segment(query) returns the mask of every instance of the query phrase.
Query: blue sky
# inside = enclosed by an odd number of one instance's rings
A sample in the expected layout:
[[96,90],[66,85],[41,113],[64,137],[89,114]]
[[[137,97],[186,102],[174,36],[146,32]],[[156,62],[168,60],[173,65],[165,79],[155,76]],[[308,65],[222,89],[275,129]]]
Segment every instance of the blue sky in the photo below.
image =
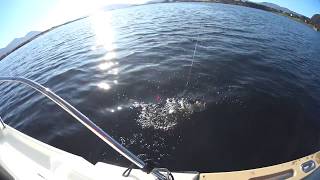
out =
[[[44,30],[67,21],[77,18],[96,10],[100,7],[110,4],[119,3],[142,3],[148,0],[0,0],[0,48],[4,47],[15,38],[23,36],[30,31],[37,30]],[[316,13],[320,13],[320,0],[251,0],[257,2],[271,2],[290,9],[296,12],[310,17]]]
[[313,17],[311,16],[318,13],[319,15],[320,13],[320,0],[252,0],[250,1],[257,2],[269,2],[285,7],[298,13],[304,15],[308,17]]
[[0,40],[0,48],[6,46],[13,38],[24,36],[28,32],[32,30],[34,24],[41,20],[41,19],[50,9],[54,4],[54,0],[44,0],[46,1],[38,0],[25,1],[21,0],[0,0]]

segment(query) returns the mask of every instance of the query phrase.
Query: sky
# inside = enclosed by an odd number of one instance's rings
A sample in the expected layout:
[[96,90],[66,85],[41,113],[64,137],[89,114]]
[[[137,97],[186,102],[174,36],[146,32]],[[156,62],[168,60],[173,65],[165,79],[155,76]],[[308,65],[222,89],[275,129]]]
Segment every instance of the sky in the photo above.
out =
[[257,2],[270,2],[281,6],[289,9],[296,12],[297,13],[304,15],[311,18],[313,14],[320,14],[320,0],[252,0],[250,1]]
[[[48,29],[53,26],[61,24],[67,21],[81,17],[91,13],[105,6],[112,4],[142,4],[148,0],[0,0],[0,48],[4,47],[8,44],[15,38],[22,37],[30,31],[42,31]],[[310,17],[314,14],[320,13],[320,0],[251,0],[255,2],[271,2],[290,9],[300,14]]]

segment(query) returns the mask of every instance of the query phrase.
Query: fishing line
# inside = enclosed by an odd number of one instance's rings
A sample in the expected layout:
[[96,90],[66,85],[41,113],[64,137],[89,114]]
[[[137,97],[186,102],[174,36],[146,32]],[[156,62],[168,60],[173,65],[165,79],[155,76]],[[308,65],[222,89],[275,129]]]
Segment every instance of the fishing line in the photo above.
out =
[[[189,84],[190,78],[194,63],[194,61],[196,53],[199,40],[200,34],[201,33],[199,33],[196,39],[196,42],[194,48],[192,59],[191,66],[190,66],[187,78],[186,86],[185,87],[185,91],[186,89],[187,88]],[[202,26],[200,26],[200,29],[202,29]]]

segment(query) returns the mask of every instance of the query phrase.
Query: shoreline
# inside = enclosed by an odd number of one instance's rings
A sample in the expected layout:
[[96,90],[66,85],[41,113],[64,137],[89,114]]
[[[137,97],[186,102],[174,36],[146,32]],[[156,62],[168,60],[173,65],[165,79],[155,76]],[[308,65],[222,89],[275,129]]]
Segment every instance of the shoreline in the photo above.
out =
[[320,25],[315,24],[310,20],[312,19],[303,15],[299,16],[297,14],[285,12],[266,6],[262,4],[252,2],[248,1],[236,0],[167,0],[168,3],[190,2],[195,2],[214,3],[218,3],[225,4],[236,5],[251,8],[258,9],[276,14],[283,16],[288,18],[306,25],[312,28],[316,31],[320,31]]
[[78,18],[74,20],[69,21],[65,23],[55,26],[52,27],[46,30],[41,32],[33,37],[22,43],[18,45],[18,46],[4,54],[5,55],[0,56],[0,61],[1,61],[6,57],[15,51],[20,48],[37,38],[57,28],[79,20],[87,18],[89,16],[83,16],[85,17]]
[[[311,19],[305,16],[298,16],[291,13],[291,14],[263,5],[260,4],[247,1],[235,0],[165,0],[167,1],[161,3],[171,3],[190,2],[217,3],[234,5],[246,7],[251,8],[258,9],[276,14],[282,16],[286,17],[297,22],[299,22],[308,26],[316,31],[320,31],[320,25],[314,24],[312,23]],[[18,45],[18,46],[1,56],[0,57],[0,61],[1,61],[6,57],[18,49],[22,47],[30,42],[35,39],[57,28],[79,20],[86,18],[90,16],[84,16],[67,22],[56,26],[54,26],[46,30],[41,32],[28,40]],[[157,3],[150,3],[146,4],[140,4],[142,5],[155,4],[159,4]],[[136,6],[138,5],[134,5],[132,6]]]

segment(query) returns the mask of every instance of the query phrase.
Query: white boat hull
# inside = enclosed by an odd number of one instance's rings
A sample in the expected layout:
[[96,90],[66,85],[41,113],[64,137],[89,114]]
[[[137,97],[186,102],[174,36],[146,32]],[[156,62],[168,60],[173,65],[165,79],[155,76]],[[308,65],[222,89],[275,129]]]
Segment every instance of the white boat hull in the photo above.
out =
[[[109,179],[116,180],[120,179],[127,180],[155,180],[154,176],[137,169],[132,170],[128,178],[121,175],[127,168],[117,166],[100,162],[94,165],[79,156],[61,150],[39,141],[18,131],[7,125],[4,129],[0,129],[0,179],[35,180],[104,180]],[[206,173],[172,173],[176,180],[204,180],[221,179],[225,180],[242,179],[309,179],[320,179],[320,173],[319,167],[320,163],[320,151],[308,156],[292,161],[272,166],[255,169],[230,172]],[[314,162],[309,172],[303,171],[303,164],[308,162]]]
[[[0,164],[14,179],[21,180],[98,180],[103,180],[110,179],[114,180],[118,179],[129,180],[141,180],[139,179],[148,180],[154,180],[154,176],[146,173],[138,169],[133,169],[128,178],[121,175],[127,168],[117,166],[100,162],[94,165],[90,163],[83,158],[48,145],[26,135],[14,129],[7,125],[3,130],[0,130]],[[185,180],[190,179],[198,179],[198,174],[188,173],[173,173],[175,179],[181,179]]]

